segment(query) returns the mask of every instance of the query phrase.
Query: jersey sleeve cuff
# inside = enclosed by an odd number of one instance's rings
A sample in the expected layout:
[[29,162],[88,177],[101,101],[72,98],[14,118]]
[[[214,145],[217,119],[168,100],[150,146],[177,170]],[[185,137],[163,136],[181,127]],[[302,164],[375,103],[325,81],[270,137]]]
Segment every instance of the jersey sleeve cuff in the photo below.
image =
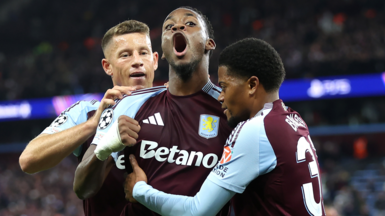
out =
[[210,173],[207,179],[221,187],[234,192],[237,193],[242,194],[246,188],[247,187],[243,187],[239,186],[229,183],[228,183],[221,179],[219,179],[214,175],[211,173]]

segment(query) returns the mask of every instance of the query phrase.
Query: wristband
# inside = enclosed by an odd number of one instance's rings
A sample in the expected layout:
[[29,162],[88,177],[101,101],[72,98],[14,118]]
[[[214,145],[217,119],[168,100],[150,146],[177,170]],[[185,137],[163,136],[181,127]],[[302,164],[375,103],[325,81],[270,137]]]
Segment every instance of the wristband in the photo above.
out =
[[102,161],[106,160],[111,154],[113,152],[118,152],[124,149],[125,145],[122,143],[119,131],[118,124],[118,120],[113,123],[113,124],[109,130],[102,139],[101,139],[94,152],[97,158]]

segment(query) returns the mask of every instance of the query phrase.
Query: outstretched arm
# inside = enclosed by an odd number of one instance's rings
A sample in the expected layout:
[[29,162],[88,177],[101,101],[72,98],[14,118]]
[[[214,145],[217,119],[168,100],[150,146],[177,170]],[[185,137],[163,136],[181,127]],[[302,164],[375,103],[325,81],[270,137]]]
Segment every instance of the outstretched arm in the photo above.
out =
[[259,176],[270,172],[276,167],[277,161],[274,151],[265,133],[264,129],[263,120],[256,118],[252,121],[241,122],[232,132],[238,136],[230,136],[227,143],[224,147],[224,153],[221,160],[208,176],[202,186],[199,192],[193,197],[174,195],[164,193],[157,190],[146,184],[147,178],[144,172],[138,165],[133,155],[130,155],[129,159],[134,172],[127,176],[125,185],[126,199],[134,202],[136,200],[150,209],[158,213],[166,215],[215,215],[235,193],[243,193],[246,188],[253,180]]
[[235,192],[219,186],[208,179],[203,184],[199,192],[193,197],[168,194],[155,189],[145,183],[147,182],[147,178],[144,172],[138,165],[134,156],[130,155],[129,159],[133,169],[133,173],[127,176],[125,185],[126,199],[132,202],[138,201],[151,210],[163,215],[177,216],[184,215],[216,215],[222,208],[235,194]]
[[19,162],[21,169],[25,172],[29,174],[35,173],[52,168],[58,164],[66,157],[72,153],[77,148],[83,143],[91,136],[95,133],[97,124],[90,119],[90,120],[81,124],[57,133],[53,134],[41,134],[30,142],[19,158]]
[[131,94],[131,91],[136,89],[132,87],[121,87],[117,86],[112,89],[110,89],[105,93],[104,97],[95,114],[95,115],[88,120],[82,123],[54,134],[41,134],[31,141],[24,150],[19,159],[19,163],[22,170],[27,173],[31,174],[52,168],[62,161],[66,157],[70,154],[95,133],[101,114],[106,107],[115,104],[114,99],[121,98],[123,94]]

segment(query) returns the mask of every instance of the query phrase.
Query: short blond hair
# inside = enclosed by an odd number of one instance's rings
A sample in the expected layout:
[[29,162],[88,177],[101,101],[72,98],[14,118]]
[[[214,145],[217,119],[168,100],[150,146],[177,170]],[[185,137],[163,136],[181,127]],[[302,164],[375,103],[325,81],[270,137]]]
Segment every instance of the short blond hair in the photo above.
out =
[[102,40],[101,46],[104,53],[107,46],[114,36],[119,35],[121,35],[131,33],[143,33],[149,36],[150,31],[149,27],[145,23],[135,20],[127,20],[123,22],[122,22],[111,28],[107,31],[102,39]]

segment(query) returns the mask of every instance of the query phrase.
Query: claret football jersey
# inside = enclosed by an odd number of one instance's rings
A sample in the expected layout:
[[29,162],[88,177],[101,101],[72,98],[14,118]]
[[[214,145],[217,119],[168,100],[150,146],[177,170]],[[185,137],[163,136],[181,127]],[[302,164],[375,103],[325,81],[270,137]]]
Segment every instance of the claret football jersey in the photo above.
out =
[[[149,99],[141,108],[135,117],[139,122],[141,126],[138,142],[134,147],[125,149],[125,155],[126,159],[131,153],[135,155],[139,165],[147,175],[148,183],[155,188],[168,193],[172,193],[182,195],[194,195],[198,192],[206,177],[222,156],[223,146],[232,129],[227,125],[227,121],[220,104],[217,100],[221,90],[209,81],[206,86],[200,91],[192,95],[186,96],[174,96],[168,91],[163,92],[157,96]],[[122,215],[152,215],[151,211],[139,204],[134,204],[128,203]],[[228,205],[220,213],[220,215],[228,215]],[[126,160],[126,168],[129,173],[131,168],[128,160]]]
[[316,151],[310,137],[308,129],[306,124],[297,112],[285,106],[282,100],[277,100],[272,103],[267,103],[262,110],[257,113],[255,117],[238,124],[227,140],[221,160],[208,176],[209,180],[222,187],[237,193],[232,199],[232,204],[236,216],[259,215],[300,215],[325,216],[323,201],[321,179]]
[[[128,201],[125,200],[124,187],[123,188],[125,169],[123,162],[124,158],[123,152],[119,153],[113,153],[112,156],[116,162],[107,176],[101,188],[96,195],[83,201],[85,216],[115,216],[120,214]],[[101,136],[102,137],[111,125],[110,123],[117,118],[113,113],[115,106],[105,109],[102,115],[95,136],[97,138],[91,137],[79,150],[79,160],[83,156],[91,143],[96,144],[99,142]],[[147,100],[152,97],[157,95],[167,89],[164,87],[154,87],[135,91],[129,96],[123,96],[125,97],[129,97],[130,105],[131,109],[136,110]],[[95,113],[94,112],[88,113],[88,117],[90,117]],[[119,104],[121,101],[117,101]]]
[[[130,97],[122,99],[113,110],[113,121],[123,114],[136,119],[141,127],[138,140],[135,146],[124,150],[124,158],[128,158],[129,154],[134,154],[140,166],[147,175],[148,183],[157,189],[170,193],[185,195],[195,195],[199,190],[206,177],[222,156],[223,146],[231,130],[227,123],[221,104],[216,100],[222,90],[209,81],[200,92],[187,96],[174,96],[168,91],[164,91],[155,96],[148,99],[139,109],[131,105]],[[155,214],[140,204],[128,203],[122,215],[151,215]],[[119,164],[124,163],[127,171],[132,172],[129,160],[116,160]],[[221,214],[228,215],[228,205]]]

